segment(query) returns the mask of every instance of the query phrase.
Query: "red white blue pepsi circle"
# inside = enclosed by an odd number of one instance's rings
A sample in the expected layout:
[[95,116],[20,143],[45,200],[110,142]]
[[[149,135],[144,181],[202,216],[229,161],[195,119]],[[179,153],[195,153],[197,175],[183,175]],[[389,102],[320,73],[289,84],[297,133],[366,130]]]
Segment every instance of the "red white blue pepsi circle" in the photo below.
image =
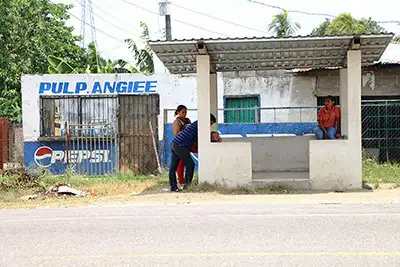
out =
[[34,160],[38,166],[43,167],[47,167],[51,166],[52,163],[51,163],[53,151],[50,147],[44,146],[42,146],[37,149],[34,154]]

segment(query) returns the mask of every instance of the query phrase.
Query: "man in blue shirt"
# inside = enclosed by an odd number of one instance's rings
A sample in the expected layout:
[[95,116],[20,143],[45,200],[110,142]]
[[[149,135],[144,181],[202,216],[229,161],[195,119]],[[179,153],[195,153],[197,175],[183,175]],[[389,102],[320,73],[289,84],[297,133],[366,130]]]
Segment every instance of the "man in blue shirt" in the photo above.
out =
[[[184,180],[185,182],[182,190],[186,190],[188,186],[192,183],[194,172],[195,165],[190,155],[189,148],[197,141],[198,131],[198,121],[196,121],[184,128],[183,132],[175,137],[174,138],[171,143],[171,163],[169,171],[169,180],[172,193],[178,191],[176,173],[180,159],[184,162],[186,171]],[[210,123],[211,125],[216,122],[216,118],[210,113]]]

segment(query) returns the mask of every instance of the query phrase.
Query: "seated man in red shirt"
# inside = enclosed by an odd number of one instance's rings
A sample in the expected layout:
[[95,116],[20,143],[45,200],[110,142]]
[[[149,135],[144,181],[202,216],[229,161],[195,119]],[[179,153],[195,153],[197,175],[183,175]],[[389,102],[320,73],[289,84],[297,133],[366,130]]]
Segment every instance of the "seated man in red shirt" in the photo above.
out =
[[320,109],[318,116],[318,126],[314,132],[316,136],[317,140],[330,139],[335,139],[340,137],[340,112],[339,108],[335,106],[332,96],[327,96],[325,99],[325,106]]

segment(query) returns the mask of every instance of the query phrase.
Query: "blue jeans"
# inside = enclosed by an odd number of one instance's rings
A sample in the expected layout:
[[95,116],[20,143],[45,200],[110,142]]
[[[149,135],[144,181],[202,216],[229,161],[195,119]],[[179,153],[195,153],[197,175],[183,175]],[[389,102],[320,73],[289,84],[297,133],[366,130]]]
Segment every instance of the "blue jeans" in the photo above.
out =
[[329,139],[332,140],[336,139],[337,128],[326,128],[328,135],[328,136],[326,139],[325,136],[324,132],[321,128],[317,127],[318,128],[315,128],[314,132],[316,136],[316,139],[319,140]]

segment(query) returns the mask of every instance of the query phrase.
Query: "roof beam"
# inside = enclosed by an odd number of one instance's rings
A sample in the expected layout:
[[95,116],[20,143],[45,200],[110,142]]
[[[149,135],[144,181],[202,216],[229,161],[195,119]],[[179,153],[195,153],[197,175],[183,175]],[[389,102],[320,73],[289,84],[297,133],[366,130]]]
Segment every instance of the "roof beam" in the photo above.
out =
[[352,38],[350,46],[349,50],[360,50],[361,46],[361,37],[358,33],[357,35],[354,35],[353,40]]
[[211,63],[211,57],[208,52],[207,49],[207,47],[203,40],[199,40],[198,42],[197,40],[197,45],[198,55],[208,55],[210,58],[210,73],[216,73],[216,72],[212,64]]
[[[242,50],[233,50],[211,51],[212,53],[225,54],[252,54],[252,53],[256,54],[263,53],[290,52],[294,52],[298,53],[299,52],[322,51],[340,51],[347,48],[345,46],[335,47],[317,47],[301,48],[295,49],[291,48],[275,49],[277,48],[271,49],[264,49]],[[158,57],[181,56],[194,56],[200,53],[197,51],[188,51],[184,52],[172,52],[156,53]],[[386,48],[386,45],[369,45],[367,50],[371,50],[375,49],[380,50]]]

